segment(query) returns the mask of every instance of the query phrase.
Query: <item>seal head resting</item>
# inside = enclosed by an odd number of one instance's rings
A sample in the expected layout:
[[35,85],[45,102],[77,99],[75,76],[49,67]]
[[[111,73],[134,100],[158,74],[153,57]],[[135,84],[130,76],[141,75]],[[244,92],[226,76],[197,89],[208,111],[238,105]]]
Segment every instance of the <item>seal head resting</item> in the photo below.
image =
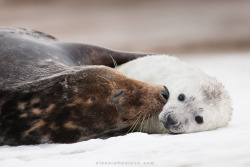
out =
[[232,111],[231,100],[223,85],[213,77],[209,76],[200,70],[196,69],[174,57],[163,55],[158,55],[156,56],[148,56],[131,61],[118,67],[117,69],[128,77],[138,80],[146,82],[166,85],[168,87],[170,94],[169,100],[159,115],[151,118],[151,122],[144,125],[145,132],[152,133],[186,133],[210,130],[226,126],[230,120]]
[[137,57],[143,56],[146,54],[138,53],[131,53],[115,51],[91,45],[59,42],[52,36],[39,32],[25,29],[7,28],[0,28],[0,145],[23,145],[47,143],[72,143],[95,138],[112,136],[122,134],[126,134],[134,124],[141,124],[141,120],[145,120],[153,115],[158,115],[167,101],[169,95],[166,86],[142,82],[128,78],[118,71],[107,66],[113,64],[111,57],[117,60],[117,64],[126,62]]

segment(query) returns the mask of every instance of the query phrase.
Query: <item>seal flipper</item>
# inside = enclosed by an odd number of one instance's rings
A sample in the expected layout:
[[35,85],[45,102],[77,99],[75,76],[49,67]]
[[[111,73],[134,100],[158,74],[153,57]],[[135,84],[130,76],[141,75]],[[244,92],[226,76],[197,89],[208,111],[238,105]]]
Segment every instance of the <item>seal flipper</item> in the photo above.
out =
[[68,52],[69,56],[80,66],[87,65],[103,65],[111,67],[114,67],[115,65],[114,61],[119,65],[127,62],[131,60],[149,55],[153,55],[147,53],[125,52],[117,51],[97,46],[93,45],[84,44],[70,43],[56,43],[56,45],[60,46],[60,48],[64,49],[64,51]]
[[[114,61],[119,65],[127,62],[136,58],[145,56],[151,54],[143,53],[139,53],[125,52],[117,51],[106,48],[100,47],[93,45],[84,44],[70,43],[66,43],[58,42],[55,37],[49,35],[42,32],[26,29],[20,28],[0,28],[0,37],[2,37],[2,40],[6,38],[9,43],[9,40],[13,39],[16,41],[20,41],[25,42],[33,41],[32,45],[37,44],[41,46],[40,48],[45,45],[44,53],[49,49],[51,55],[58,55],[54,53],[57,53],[64,56],[57,56],[62,57],[63,63],[70,66],[99,65],[105,65],[110,67],[114,67]],[[39,55],[35,57],[40,57]],[[64,59],[68,57],[69,59]],[[69,61],[71,59],[73,62]],[[43,53],[40,54],[43,55]]]

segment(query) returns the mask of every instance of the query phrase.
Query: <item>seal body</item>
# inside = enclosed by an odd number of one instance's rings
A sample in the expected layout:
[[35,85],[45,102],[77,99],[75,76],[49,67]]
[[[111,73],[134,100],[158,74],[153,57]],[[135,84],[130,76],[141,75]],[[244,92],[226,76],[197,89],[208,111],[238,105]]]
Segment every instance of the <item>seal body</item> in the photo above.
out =
[[170,97],[168,102],[164,107],[159,116],[152,117],[151,123],[145,124],[145,131],[153,133],[185,133],[209,130],[226,126],[231,118],[232,107],[231,106],[231,100],[227,92],[222,84],[214,78],[207,75],[199,69],[194,68],[174,57],[163,55],[156,56],[149,56],[137,59],[124,64],[117,68],[122,73],[131,78],[150,83],[166,84],[170,93]]
[[54,37],[41,32],[23,29],[9,28],[1,28],[0,33],[0,86],[9,87],[30,81],[36,80],[43,77],[47,77],[57,73],[59,73],[71,66],[76,66],[97,65],[114,66],[113,58],[116,61],[117,65],[121,64],[133,59],[147,55],[142,53],[129,53],[116,51],[96,46],[84,44],[58,42]]
[[[101,55],[102,52],[112,53],[114,57],[122,57],[120,62],[127,61],[144,54],[121,53],[102,48],[87,45],[64,43],[57,42],[53,37],[39,32],[21,29],[10,29],[0,29],[0,140],[0,145],[16,145],[29,144],[52,143],[71,143],[99,137],[111,136],[117,134],[124,134],[137,122],[141,123],[142,117],[146,119],[155,114],[159,114],[162,108],[167,101],[168,97],[168,92],[166,87],[159,85],[145,83],[128,78],[114,69],[98,64],[108,65],[112,60],[108,55],[105,60],[106,53]],[[92,57],[94,55],[100,53],[100,59]]]

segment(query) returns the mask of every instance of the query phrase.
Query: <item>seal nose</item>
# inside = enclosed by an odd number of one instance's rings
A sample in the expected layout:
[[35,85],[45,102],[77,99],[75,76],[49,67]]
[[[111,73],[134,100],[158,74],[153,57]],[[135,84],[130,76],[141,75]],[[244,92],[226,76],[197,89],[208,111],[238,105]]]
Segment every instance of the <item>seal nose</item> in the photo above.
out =
[[169,92],[166,86],[164,86],[164,90],[162,91],[162,95],[167,101],[169,97]]
[[176,123],[173,118],[169,115],[168,115],[166,123],[169,125],[175,125]]
[[169,114],[166,119],[166,121],[163,121],[164,126],[167,128],[170,126],[174,126],[178,123],[170,116],[172,115]]

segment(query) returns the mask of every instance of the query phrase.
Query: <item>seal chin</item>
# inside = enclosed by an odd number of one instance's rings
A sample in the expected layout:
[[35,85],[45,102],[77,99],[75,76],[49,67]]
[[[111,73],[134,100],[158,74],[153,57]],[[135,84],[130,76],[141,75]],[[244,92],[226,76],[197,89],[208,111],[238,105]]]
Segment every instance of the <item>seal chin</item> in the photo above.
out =
[[167,127],[165,127],[170,133],[175,134],[179,134],[186,133],[186,132],[181,123],[177,124],[179,125],[173,126],[171,125]]

